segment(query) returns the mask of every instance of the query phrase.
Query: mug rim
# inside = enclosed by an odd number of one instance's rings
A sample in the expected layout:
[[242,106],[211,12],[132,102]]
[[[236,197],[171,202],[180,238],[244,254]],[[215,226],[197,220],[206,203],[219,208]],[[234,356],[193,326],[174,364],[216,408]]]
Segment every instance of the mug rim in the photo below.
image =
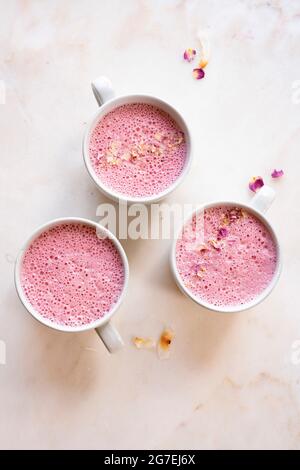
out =
[[[91,330],[102,326],[110,321],[111,317],[115,314],[123,301],[128,288],[129,276],[129,263],[124,249],[115,235],[106,228],[100,224],[91,220],[79,217],[63,217],[59,218],[53,219],[41,225],[36,229],[32,233],[27,239],[20,250],[15,261],[14,278],[16,290],[19,298],[21,302],[26,309],[32,316],[36,320],[46,326],[58,331],[69,332],[71,333]],[[22,287],[21,278],[21,267],[24,256],[31,243],[39,237],[42,233],[51,228],[65,223],[79,223],[93,227],[106,235],[113,243],[121,257],[124,268],[124,282],[122,291],[117,301],[113,306],[111,310],[101,318],[85,325],[77,326],[76,327],[57,324],[44,318],[32,305],[26,297]]]
[[[89,121],[83,137],[82,150],[84,163],[89,175],[92,179],[100,191],[107,197],[117,202],[133,204],[138,203],[150,204],[159,201],[167,196],[175,190],[187,175],[190,169],[192,160],[192,140],[190,131],[186,121],[182,115],[173,105],[162,99],[150,94],[122,94],[108,100],[100,106]],[[119,102],[125,100],[125,102],[118,105],[127,104],[126,99],[150,100],[156,103],[157,107],[164,106],[170,109],[171,118],[174,119],[185,135],[187,143],[186,161],[182,170],[179,176],[170,186],[160,193],[149,196],[136,197],[124,195],[105,185],[96,174],[92,166],[89,155],[88,144],[91,132],[95,125],[98,121],[101,114],[105,115],[117,107]],[[110,106],[114,106],[112,108],[105,112]],[[177,120],[182,121],[181,124]],[[144,103],[144,101],[139,102]]]
[[[199,205],[197,209],[193,211],[185,218],[183,223],[177,232],[172,243],[170,255],[170,260],[171,270],[178,287],[185,295],[199,305],[211,311],[222,313],[236,313],[248,310],[261,303],[264,299],[268,297],[278,282],[282,269],[282,256],[280,244],[276,233],[272,225],[266,217],[258,210],[249,204],[236,201],[216,200]],[[244,304],[239,304],[236,306],[231,306],[225,307],[217,306],[203,300],[192,293],[184,284],[177,268],[176,257],[176,248],[177,242],[182,231],[187,222],[195,215],[208,208],[219,206],[230,206],[230,205],[243,208],[251,213],[252,212],[267,228],[273,237],[276,247],[277,260],[276,261],[276,269],[270,282],[266,288],[256,297],[251,301]]]

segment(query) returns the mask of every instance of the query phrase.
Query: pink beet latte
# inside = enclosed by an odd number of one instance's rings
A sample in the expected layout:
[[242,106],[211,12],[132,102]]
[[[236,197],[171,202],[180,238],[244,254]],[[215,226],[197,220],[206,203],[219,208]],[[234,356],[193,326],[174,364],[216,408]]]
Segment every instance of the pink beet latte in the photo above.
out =
[[80,223],[65,223],[46,230],[33,241],[25,253],[21,268],[21,282],[22,288],[28,300],[32,306],[41,316],[55,324],[72,327],[86,325],[99,319],[106,315],[117,302],[123,290],[125,275],[123,261],[114,243],[108,238],[102,239],[98,238],[94,227]]
[[259,219],[249,212],[233,206],[216,206],[204,210],[204,218],[202,213],[195,214],[185,226],[182,235],[178,240],[176,246],[176,263],[178,272],[186,288],[197,298],[214,306],[223,307],[235,306],[247,304],[256,298],[268,287],[275,273],[277,262],[277,251],[275,242],[269,230]]
[[187,152],[185,136],[179,126],[167,113],[152,105],[139,103],[120,105],[99,120],[91,134],[89,144],[89,155],[92,166],[99,180],[108,188],[122,195],[132,197],[147,197],[160,194],[167,189],[178,179],[185,165]]

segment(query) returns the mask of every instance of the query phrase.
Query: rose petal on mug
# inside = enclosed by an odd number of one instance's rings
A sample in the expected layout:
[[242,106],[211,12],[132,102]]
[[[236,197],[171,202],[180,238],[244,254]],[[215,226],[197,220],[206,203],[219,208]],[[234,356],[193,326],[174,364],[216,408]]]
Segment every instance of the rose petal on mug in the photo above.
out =
[[230,219],[228,215],[229,214],[222,214],[222,216],[221,220],[222,226],[226,226],[230,224]]
[[206,273],[206,269],[205,267],[200,265],[196,265],[195,270],[195,274],[196,272],[197,277],[202,278],[203,278],[205,271]]
[[219,228],[217,237],[218,239],[219,240],[223,238],[227,237],[228,233],[228,232],[227,228],[223,227],[222,227],[220,228]]
[[119,163],[119,161],[117,157],[111,154],[107,154],[106,160],[107,162],[108,163],[112,165],[118,165]]
[[231,209],[229,212],[229,219],[230,223],[236,222],[236,221],[242,217],[243,217],[242,210],[239,208],[238,207]]
[[203,69],[201,68],[196,68],[194,69],[193,70],[193,77],[198,80],[203,79],[205,75],[205,73]]
[[205,243],[201,243],[201,244],[197,246],[196,251],[203,252],[208,250],[208,248],[206,244]]
[[282,170],[277,170],[275,168],[271,174],[272,178],[278,178],[283,176],[284,175],[284,171],[281,169]]
[[131,155],[129,151],[127,151],[123,154],[122,154],[120,158],[123,160],[130,161],[131,157]]
[[132,149],[130,153],[130,161],[134,163],[137,159],[139,155],[138,151],[136,149]]
[[170,353],[170,348],[174,338],[174,332],[170,329],[164,329],[161,335],[157,346],[158,356],[162,359],[166,359],[169,357]]
[[218,251],[222,250],[221,249],[220,243],[216,240],[212,238],[213,239],[211,239],[208,241],[213,247],[215,249]]
[[183,56],[184,60],[186,60],[188,62],[192,62],[194,59],[196,55],[196,50],[191,48],[189,48],[185,50]]
[[252,178],[249,183],[249,189],[254,192],[257,192],[260,188],[264,186],[264,182],[262,177],[260,176],[256,176],[258,177],[252,177]]
[[155,341],[151,338],[146,338],[135,336],[137,337],[133,337],[132,340],[133,344],[135,345],[137,349],[151,349],[155,347]]
[[183,135],[179,134],[177,136],[176,135],[172,141],[172,143],[173,147],[174,147],[178,146],[182,144],[184,140]]
[[117,141],[113,141],[110,146],[109,151],[112,155],[116,157],[118,154],[119,149],[120,147],[120,143]]

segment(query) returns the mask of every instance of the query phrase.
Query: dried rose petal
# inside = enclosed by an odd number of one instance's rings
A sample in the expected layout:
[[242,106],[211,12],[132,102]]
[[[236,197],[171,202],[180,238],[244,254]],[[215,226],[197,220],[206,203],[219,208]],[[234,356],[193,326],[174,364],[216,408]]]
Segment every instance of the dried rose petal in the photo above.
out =
[[185,50],[183,55],[184,61],[185,59],[188,63],[189,62],[193,61],[196,55],[196,50],[192,49],[193,48],[189,48]]
[[138,337],[134,337],[132,340],[137,349],[151,349],[155,347],[155,342],[153,339],[149,338]]
[[160,142],[162,141],[164,136],[163,135],[162,133],[158,132],[154,135],[154,137],[155,139]]
[[109,153],[108,153],[106,157],[107,164],[108,163],[112,165],[118,165],[119,163],[119,161],[117,157]]
[[200,69],[204,69],[207,65],[208,63],[208,59],[204,58],[199,62],[198,68],[199,67]]
[[218,234],[217,237],[219,241],[221,239],[227,237],[228,233],[228,232],[227,228],[223,227],[222,227],[218,230]]
[[113,141],[110,146],[109,151],[113,156],[117,156],[120,145],[120,143],[116,141]]
[[173,142],[175,146],[177,146],[181,144],[182,142],[183,144],[183,135],[179,134],[181,135],[179,135],[176,137],[175,138]]
[[195,79],[199,80],[204,78],[205,74],[204,70],[201,68],[196,68],[194,69],[193,70],[193,75]]
[[173,340],[174,336],[174,335],[173,331],[169,329],[165,329],[162,333],[159,340],[158,345],[158,349],[157,349],[159,357],[163,359],[168,358],[169,356],[171,344]]
[[129,151],[126,152],[119,157],[123,160],[129,161],[131,159],[131,155]]
[[170,141],[167,145],[168,148],[173,149],[174,148],[174,144],[171,142]]
[[160,147],[158,147],[156,151],[156,155],[159,156],[163,155],[162,154],[163,149]]
[[227,214],[223,214],[221,220],[221,222],[222,226],[226,226],[230,224],[230,220]]
[[209,240],[209,242],[213,247],[214,248],[218,251],[220,251],[221,247],[219,242],[216,240],[212,238],[212,239]]
[[201,243],[198,247],[197,245],[196,251],[203,252],[203,251],[207,251],[208,249],[207,245],[205,243]]
[[205,267],[200,265],[196,265],[195,268],[195,273],[197,276],[197,277],[201,278],[203,277],[205,272],[206,272],[206,268]]
[[232,208],[234,209],[230,209],[229,214],[228,213],[230,223],[232,223],[236,221],[242,217],[242,210],[239,208]]
[[273,179],[274,178],[278,178],[283,176],[284,175],[284,171],[281,169],[282,170],[278,170],[274,169],[271,175]]
[[258,192],[256,191],[260,189],[260,188],[264,186],[264,182],[262,178],[263,177],[258,176],[257,177],[253,177],[249,183],[249,189],[254,192]]
[[199,42],[200,51],[200,55],[201,59],[198,67],[204,69],[207,65],[209,60],[210,54],[210,45],[208,37],[205,31],[201,31],[199,30],[196,34],[197,38]]
[[137,159],[139,155],[138,150],[137,152],[137,148],[136,150],[135,148],[131,150],[130,153],[130,160],[131,162],[135,162]]
[[150,153],[150,156],[161,156],[163,148],[157,143],[153,143],[155,144],[147,145],[147,150],[148,156]]

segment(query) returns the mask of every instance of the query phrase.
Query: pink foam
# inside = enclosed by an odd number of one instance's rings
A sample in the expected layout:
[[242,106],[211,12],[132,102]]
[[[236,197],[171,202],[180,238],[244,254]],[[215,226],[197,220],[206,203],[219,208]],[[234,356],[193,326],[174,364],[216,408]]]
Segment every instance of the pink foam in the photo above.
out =
[[28,248],[24,257],[21,270],[21,284],[27,298],[36,311],[40,313],[43,317],[57,324],[71,327],[85,325],[101,318],[107,314],[118,300],[124,286],[124,267],[120,254],[110,239],[99,239],[93,227],[78,223],[69,223],[56,226],[42,233]]
[[[186,146],[184,134],[173,119],[166,113],[152,105],[135,103],[121,106],[110,112],[98,122],[90,137],[89,152],[92,166],[99,179],[109,188],[126,196],[139,197],[157,195],[171,186],[180,175],[184,167],[186,159]],[[142,143],[149,149],[144,155],[140,156],[134,161],[129,161],[122,159],[123,155],[133,150]],[[118,165],[113,165],[107,162],[107,153],[113,142],[118,144]],[[152,145],[161,146],[161,155],[157,156],[150,149]],[[173,146],[169,144],[178,136],[182,136],[182,141],[179,145]],[[165,142],[158,142],[156,136],[158,132],[165,136]]]
[[[276,269],[277,257],[277,251],[273,237],[265,225],[252,214],[245,212],[228,225],[224,225],[224,216],[234,207],[215,207],[204,210],[204,244],[208,249],[204,249],[200,242],[199,227],[203,227],[200,213],[186,225],[182,238],[178,240],[176,248],[176,260],[178,271],[185,285],[196,297],[216,306],[226,307],[246,304],[259,296],[269,285]],[[228,235],[217,241],[215,249],[209,240],[217,238],[219,230],[223,225],[226,229]]]

